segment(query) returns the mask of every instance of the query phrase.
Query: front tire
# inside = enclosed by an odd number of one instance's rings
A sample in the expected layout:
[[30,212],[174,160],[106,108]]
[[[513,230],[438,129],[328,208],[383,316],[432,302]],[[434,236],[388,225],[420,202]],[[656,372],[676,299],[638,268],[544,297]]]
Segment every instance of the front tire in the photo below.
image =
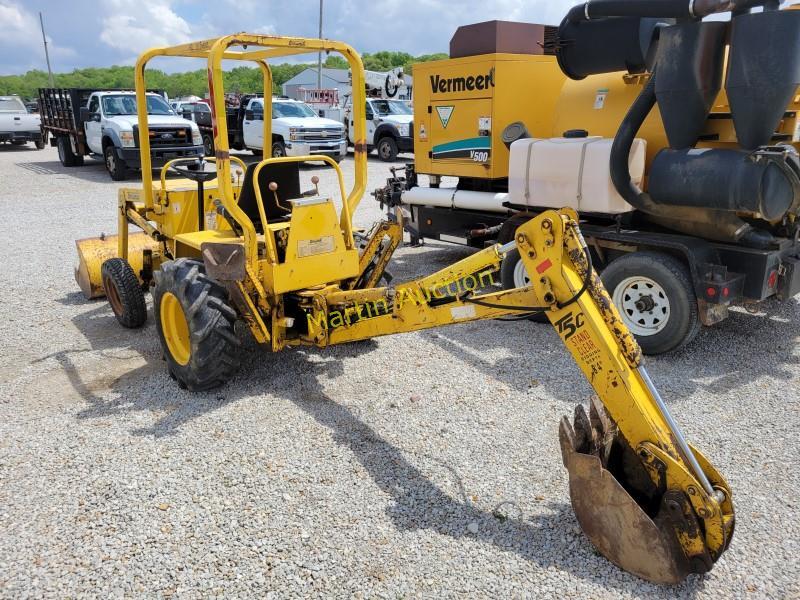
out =
[[118,157],[114,146],[109,144],[104,149],[104,156],[106,168],[113,181],[124,181],[127,177],[127,167],[123,159]]
[[670,255],[658,252],[642,251],[627,254],[611,262],[601,276],[602,280],[628,329],[633,333],[645,354],[654,355],[666,353],[683,347],[694,339],[701,327],[696,296],[688,268],[679,260]]
[[391,162],[397,159],[398,151],[398,146],[394,139],[390,137],[385,137],[380,139],[377,145],[377,154],[380,159],[385,162]]
[[194,391],[208,390],[225,384],[239,368],[241,344],[234,330],[237,313],[228,303],[226,290],[218,283],[207,277],[202,262],[192,259],[183,258],[163,263],[159,271],[155,271],[154,308],[158,333],[170,375],[184,388]]
[[132,329],[141,327],[146,321],[147,315],[145,296],[141,285],[132,268],[128,262],[121,258],[112,258],[104,262],[101,268],[101,276],[106,297],[118,321],[123,327]]
[[278,141],[273,142],[271,149],[271,156],[274,158],[280,158],[286,156],[286,150],[285,145],[283,141],[278,140]]
[[215,153],[214,140],[212,135],[206,132],[203,136],[203,144],[205,156],[212,157]]

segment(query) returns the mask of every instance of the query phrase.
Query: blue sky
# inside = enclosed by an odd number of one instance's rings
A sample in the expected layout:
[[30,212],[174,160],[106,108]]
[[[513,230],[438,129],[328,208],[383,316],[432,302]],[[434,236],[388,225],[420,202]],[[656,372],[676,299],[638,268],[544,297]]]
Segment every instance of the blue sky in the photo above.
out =
[[[37,12],[43,11],[54,71],[61,72],[83,67],[133,64],[138,53],[151,46],[168,45],[242,31],[309,37],[317,37],[319,0],[0,0],[0,75],[17,74],[35,68],[46,69]],[[436,52],[447,52],[450,38],[458,25],[494,19],[556,24],[575,0],[325,0],[324,37],[348,42],[362,52],[401,50],[415,55]],[[151,65],[170,71],[199,68],[184,62]]]

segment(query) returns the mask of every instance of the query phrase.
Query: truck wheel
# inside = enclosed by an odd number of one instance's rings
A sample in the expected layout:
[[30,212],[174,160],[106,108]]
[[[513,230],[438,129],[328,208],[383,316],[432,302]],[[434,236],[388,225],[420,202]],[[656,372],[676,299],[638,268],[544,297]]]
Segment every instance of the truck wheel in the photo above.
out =
[[[515,249],[507,253],[501,265],[501,282],[504,289],[515,289],[521,287],[527,287],[530,283],[530,279],[524,264],[520,257],[519,251]],[[536,313],[531,316],[529,320],[539,323],[549,323],[547,316],[543,313]]]
[[69,136],[59,136],[57,139],[57,147],[59,159],[62,165],[66,167],[71,167],[82,166],[84,163],[84,157],[81,155],[77,155],[73,152]]
[[124,161],[117,156],[114,145],[109,144],[104,149],[105,165],[113,181],[124,181],[127,177],[127,168]]
[[28,143],[24,140],[11,140],[11,144],[15,146],[22,146],[27,144]]
[[219,284],[206,276],[202,262],[191,259],[183,258],[162,263],[160,270],[155,272],[154,307],[158,333],[170,374],[182,387],[194,391],[208,390],[226,383],[239,368],[241,344],[233,329],[238,314],[228,303],[226,290]]
[[34,143],[37,150],[42,150],[45,148],[46,144],[45,139],[40,139],[42,140],[36,140]]
[[286,149],[283,141],[275,141],[272,145],[271,154],[273,158],[278,158],[286,156]]
[[673,351],[691,342],[700,330],[697,301],[689,271],[683,263],[670,255],[657,252],[641,251],[625,255],[611,262],[600,277],[609,291],[623,321],[636,338],[645,354],[655,355]]
[[145,297],[142,287],[129,263],[121,258],[112,258],[104,262],[101,268],[101,275],[105,294],[118,321],[124,328],[139,328],[145,323],[147,315]]
[[390,162],[396,160],[398,153],[398,148],[394,139],[390,137],[384,137],[379,140],[377,147],[377,152],[380,159],[385,162]]
[[205,156],[214,156],[215,152],[213,135],[207,133],[203,135],[203,140],[204,152]]

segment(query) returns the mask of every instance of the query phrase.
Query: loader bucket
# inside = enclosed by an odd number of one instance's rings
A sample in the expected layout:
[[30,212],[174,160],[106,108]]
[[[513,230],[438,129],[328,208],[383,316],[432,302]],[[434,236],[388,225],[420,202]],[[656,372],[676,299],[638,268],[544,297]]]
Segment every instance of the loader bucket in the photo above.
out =
[[[561,421],[559,433],[563,462],[568,471],[571,502],[581,528],[599,552],[619,567],[643,579],[660,584],[678,584],[690,573],[705,569],[692,568],[678,543],[674,530],[661,515],[651,516],[641,505],[652,506],[646,494],[636,493],[638,501],[631,495],[629,481],[621,482],[618,477],[625,479],[624,471],[634,479],[647,477],[645,473],[635,473],[635,455],[625,456],[621,450],[614,425],[599,402],[595,400],[590,407],[591,418],[587,417],[582,405],[577,407],[573,426],[565,416]],[[609,463],[613,463],[616,476],[610,469]]]
[[[87,299],[99,298],[105,295],[102,282],[101,271],[102,264],[107,260],[118,256],[118,235],[93,238],[88,238],[76,241],[78,256],[78,262],[75,268],[75,278],[82,292]],[[143,267],[144,250],[155,250],[159,244],[144,232],[129,234],[128,243],[128,261],[138,277]]]

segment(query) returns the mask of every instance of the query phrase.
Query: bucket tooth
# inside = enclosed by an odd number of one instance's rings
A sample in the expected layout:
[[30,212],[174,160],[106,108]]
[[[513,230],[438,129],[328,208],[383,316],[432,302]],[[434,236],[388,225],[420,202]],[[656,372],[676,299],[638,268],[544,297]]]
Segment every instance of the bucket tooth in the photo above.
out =
[[[616,427],[598,400],[590,405],[589,417],[582,407],[576,409],[574,425],[565,417],[560,421],[559,436],[563,461],[568,471],[571,501],[577,520],[586,535],[601,554],[621,568],[651,582],[663,584],[677,584],[690,573],[702,570],[690,564],[678,542],[673,523],[664,512],[664,503],[650,501],[648,490],[643,493],[632,492],[648,506],[642,507],[626,488],[632,486],[624,474],[628,469],[624,466],[626,455],[624,441],[619,439]],[[620,470],[623,481],[619,481],[608,465],[612,454],[614,463],[623,465]]]

